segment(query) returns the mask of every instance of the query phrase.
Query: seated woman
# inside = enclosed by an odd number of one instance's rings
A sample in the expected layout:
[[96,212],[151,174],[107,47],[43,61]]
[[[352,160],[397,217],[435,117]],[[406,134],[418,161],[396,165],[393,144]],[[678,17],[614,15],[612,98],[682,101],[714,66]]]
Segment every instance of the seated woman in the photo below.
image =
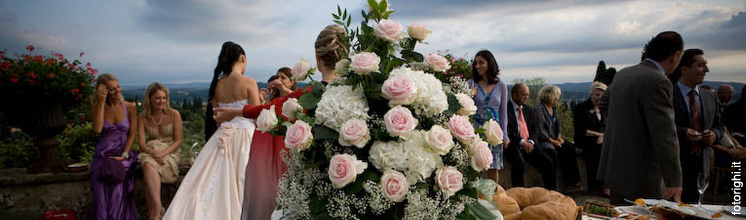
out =
[[142,152],[138,157],[142,166],[148,212],[148,219],[160,219],[165,212],[161,200],[161,182],[166,183],[171,183],[175,182],[179,175],[178,163],[181,159],[181,153],[182,135],[183,128],[180,114],[177,110],[170,108],[169,101],[169,89],[160,83],[154,82],[148,86],[143,97],[144,111],[138,116],[138,135],[139,145]]
[[92,194],[93,211],[95,219],[102,220],[111,219],[138,220],[137,207],[134,201],[134,195],[135,181],[133,165],[137,162],[137,154],[132,148],[135,132],[135,126],[137,122],[136,109],[133,104],[123,100],[118,79],[110,74],[100,74],[96,81],[96,93],[92,104],[93,124],[93,130],[101,135],[95,150],[91,164],[90,182]]
[[586,101],[579,104],[573,109],[574,139],[578,147],[583,149],[583,153],[586,163],[586,174],[589,192],[599,192],[605,196],[609,196],[610,192],[608,188],[603,188],[603,182],[596,179],[596,178],[603,140],[603,132],[605,124],[605,118],[601,113],[599,107],[599,103],[602,96],[607,87],[604,83],[596,81],[591,84],[589,93],[590,97]]

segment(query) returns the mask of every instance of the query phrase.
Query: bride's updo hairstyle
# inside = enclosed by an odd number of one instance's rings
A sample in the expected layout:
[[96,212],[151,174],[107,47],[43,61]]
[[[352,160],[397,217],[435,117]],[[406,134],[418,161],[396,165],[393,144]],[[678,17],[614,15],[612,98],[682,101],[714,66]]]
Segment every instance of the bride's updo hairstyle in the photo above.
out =
[[323,62],[326,67],[333,69],[336,63],[340,60],[342,55],[348,53],[348,48],[346,48],[341,37],[346,37],[347,34],[342,26],[338,25],[329,25],[324,28],[319,34],[315,43],[315,50],[318,55],[319,59]]
[[214,70],[214,75],[209,89],[209,93],[208,100],[212,100],[214,96],[215,92],[215,88],[218,80],[223,77],[228,76],[232,72],[233,64],[238,61],[241,55],[245,55],[243,48],[239,45],[230,41],[226,41],[222,46],[222,48],[218,58],[218,62]]

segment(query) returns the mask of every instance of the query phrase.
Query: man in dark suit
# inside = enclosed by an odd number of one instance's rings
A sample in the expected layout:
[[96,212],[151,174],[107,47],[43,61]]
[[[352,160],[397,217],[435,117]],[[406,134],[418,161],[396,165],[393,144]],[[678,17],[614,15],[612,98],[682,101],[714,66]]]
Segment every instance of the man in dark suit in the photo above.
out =
[[[674,72],[682,77],[673,85],[673,100],[678,137],[683,181],[682,201],[686,203],[698,202],[697,179],[700,173],[708,175],[710,170],[704,170],[704,150],[711,151],[710,146],[722,136],[723,127],[720,121],[720,112],[717,98],[713,92],[699,88],[709,70],[702,49],[689,49],[684,52],[680,63]],[[709,168],[710,161],[708,156],[706,162]]]
[[512,187],[525,186],[524,178],[525,166],[525,162],[527,161],[537,168],[541,174],[544,183],[544,187],[550,189],[556,189],[556,170],[551,158],[556,157],[556,154],[550,154],[543,150],[534,148],[535,141],[537,137],[534,131],[530,109],[526,104],[530,93],[529,87],[523,83],[516,83],[511,90],[511,99],[508,103],[508,126],[507,130],[509,139],[518,141],[511,141],[505,151],[506,158],[512,165],[511,171]]
[[643,60],[640,64],[625,68],[618,72],[602,98],[599,107],[607,120],[597,178],[604,181],[611,190],[610,203],[615,204],[625,204],[624,199],[647,198],[672,198],[680,202],[682,179],[678,142],[672,100],[673,85],[665,75],[670,74],[679,63],[683,49],[683,40],[677,32],[667,31],[658,34],[648,42],[644,49]]

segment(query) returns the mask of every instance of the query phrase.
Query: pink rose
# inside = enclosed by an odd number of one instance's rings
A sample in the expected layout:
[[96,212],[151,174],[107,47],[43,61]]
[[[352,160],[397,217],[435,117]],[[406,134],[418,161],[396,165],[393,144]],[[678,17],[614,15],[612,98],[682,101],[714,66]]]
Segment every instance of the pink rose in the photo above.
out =
[[367,167],[367,163],[364,162],[357,159],[355,155],[343,154],[336,154],[330,159],[330,163],[328,171],[329,178],[332,182],[332,186],[337,189],[342,188],[356,179],[357,175],[361,174]]
[[459,115],[453,115],[449,120],[448,127],[454,137],[463,143],[470,143],[475,135],[473,125],[469,121],[468,117]]
[[291,72],[292,72],[292,76],[291,78],[295,81],[304,81],[311,71],[312,69],[311,65],[307,60],[303,59],[301,59],[301,61],[295,64],[294,65]]
[[417,88],[412,80],[406,77],[400,76],[391,76],[382,84],[381,91],[383,97],[389,100],[389,106],[401,105],[405,105],[410,104],[414,101],[417,92]]
[[295,98],[291,98],[287,100],[283,103],[282,110],[282,115],[286,117],[290,120],[294,119],[299,111],[302,111],[303,109],[298,102],[299,101]]
[[436,72],[443,72],[449,69],[450,69],[450,65],[447,59],[440,55],[436,54],[430,54],[425,57],[425,61],[432,70]]
[[425,133],[426,137],[425,137],[428,144],[432,150],[440,155],[446,155],[454,145],[453,138],[448,130],[439,125],[434,125],[429,131]]
[[381,183],[383,196],[388,199],[394,202],[400,202],[404,200],[408,191],[409,185],[405,176],[401,172],[393,170],[386,170],[381,178]]
[[414,130],[418,122],[412,115],[411,111],[406,108],[401,106],[397,106],[389,110],[384,116],[384,121],[386,128],[390,135],[397,137],[405,135]]
[[465,94],[456,94],[455,96],[461,106],[462,107],[458,110],[458,114],[461,115],[467,116],[475,114],[477,110],[477,108],[474,101],[472,97]]
[[421,42],[425,40],[428,34],[432,33],[432,31],[428,30],[427,30],[425,26],[415,22],[412,25],[407,28],[407,31],[410,37],[417,40],[417,41]]
[[492,119],[491,119],[485,123],[482,127],[484,130],[485,140],[489,143],[493,145],[497,145],[502,143],[502,139],[504,135],[503,131],[501,128],[499,123]]
[[266,133],[274,129],[279,121],[278,120],[275,111],[275,106],[273,105],[268,109],[262,109],[256,121],[257,126],[257,130],[259,130]]
[[480,172],[489,168],[493,161],[493,156],[491,151],[487,142],[481,141],[473,143],[477,145],[473,147],[473,154],[471,158],[471,165],[473,169]]
[[311,127],[305,122],[298,119],[295,123],[288,128],[286,133],[284,142],[287,148],[292,149],[296,149],[294,150],[301,151],[307,149],[311,144],[313,137],[311,131]]
[[385,19],[381,19],[378,23],[374,28],[374,34],[382,39],[386,41],[393,42],[403,37],[402,27],[401,24],[395,21]]
[[370,139],[370,135],[369,130],[365,121],[358,119],[350,119],[345,122],[342,126],[340,130],[339,141],[340,145],[345,146],[350,146],[354,145],[358,148],[363,148],[367,143]]
[[379,64],[381,59],[375,53],[367,52],[361,52],[350,57],[351,61],[349,65],[351,70],[358,75],[367,75],[371,72],[379,71]]
[[436,171],[436,179],[438,186],[444,194],[448,197],[452,196],[463,188],[463,174],[458,171],[455,167],[450,166],[446,166],[441,168]]

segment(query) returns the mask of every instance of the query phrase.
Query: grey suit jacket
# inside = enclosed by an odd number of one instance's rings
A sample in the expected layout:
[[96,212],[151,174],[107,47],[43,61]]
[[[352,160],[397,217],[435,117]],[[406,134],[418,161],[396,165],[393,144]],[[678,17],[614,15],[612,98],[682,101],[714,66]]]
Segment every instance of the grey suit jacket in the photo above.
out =
[[679,147],[674,119],[674,110],[672,102],[672,83],[650,61],[644,61],[639,64],[623,69],[616,74],[612,84],[606,90],[599,106],[603,114],[607,115],[607,123],[605,129],[605,136],[597,175],[598,179],[606,181],[606,185],[613,191],[631,199],[638,198],[660,198],[665,190],[663,184],[667,187],[679,187],[682,183],[682,175],[680,163]]
[[[688,128],[692,128],[691,120],[689,114],[689,108],[684,100],[689,98],[682,95],[678,83],[673,85],[673,100],[675,112],[675,119],[680,147],[681,154],[686,154],[690,153],[692,147],[689,141],[686,137],[686,132]],[[720,120],[719,103],[714,93],[710,92],[710,91],[699,89],[701,106],[700,123],[702,131],[707,130],[712,130],[717,136],[715,140],[719,140],[722,135],[723,127]],[[700,145],[703,149],[709,146]]]

